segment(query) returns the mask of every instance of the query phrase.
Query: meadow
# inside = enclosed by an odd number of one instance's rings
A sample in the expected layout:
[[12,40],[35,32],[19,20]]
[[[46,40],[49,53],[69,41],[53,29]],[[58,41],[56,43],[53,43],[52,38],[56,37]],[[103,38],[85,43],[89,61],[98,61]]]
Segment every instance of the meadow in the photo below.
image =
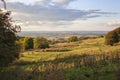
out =
[[2,70],[0,73],[0,80],[120,80],[120,43],[116,44],[113,46],[105,45],[104,42],[104,38],[96,38],[94,39],[90,39],[82,40],[75,42],[67,43],[59,43],[51,45],[51,48],[46,49],[28,50],[30,51],[21,52],[21,54],[20,59],[16,61],[8,67],[2,69]]

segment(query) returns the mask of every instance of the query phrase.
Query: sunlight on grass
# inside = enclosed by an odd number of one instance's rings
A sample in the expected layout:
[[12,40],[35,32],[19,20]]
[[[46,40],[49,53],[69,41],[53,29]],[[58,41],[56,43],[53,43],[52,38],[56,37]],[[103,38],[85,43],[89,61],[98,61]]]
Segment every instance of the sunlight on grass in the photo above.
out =
[[[77,55],[86,54],[100,54],[106,52],[110,52],[119,51],[120,49],[120,45],[112,46],[110,46],[104,45],[104,38],[99,38],[95,39],[90,39],[82,41],[82,43],[77,42],[80,44],[79,45],[78,47],[78,43],[76,47],[74,46],[75,47],[70,47],[70,51],[64,52],[34,52],[36,51],[29,52],[25,52],[23,53],[21,58],[20,59],[20,60],[29,61],[35,61],[40,60],[45,61],[52,60],[56,59],[54,58],[59,55],[61,57],[66,57],[64,56],[79,54]],[[63,46],[64,46],[68,44],[70,45],[71,44],[75,44],[73,43],[64,43],[60,44],[60,43],[56,45]]]

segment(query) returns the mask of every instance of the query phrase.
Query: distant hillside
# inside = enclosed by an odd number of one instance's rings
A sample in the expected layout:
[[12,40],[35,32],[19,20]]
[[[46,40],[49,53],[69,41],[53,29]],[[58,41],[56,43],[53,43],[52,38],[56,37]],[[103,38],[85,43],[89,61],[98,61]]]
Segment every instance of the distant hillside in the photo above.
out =
[[96,35],[104,35],[108,32],[106,31],[21,31],[23,32],[17,34],[20,36],[26,36],[33,37],[38,36],[51,37],[63,37],[61,38],[73,35],[79,36],[83,36]]

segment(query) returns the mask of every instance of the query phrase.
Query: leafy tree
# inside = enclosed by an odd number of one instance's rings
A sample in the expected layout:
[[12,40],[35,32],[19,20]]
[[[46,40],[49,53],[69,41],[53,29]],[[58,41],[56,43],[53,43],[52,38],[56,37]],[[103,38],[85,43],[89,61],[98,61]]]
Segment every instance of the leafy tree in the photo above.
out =
[[119,42],[120,40],[120,27],[119,27],[114,30],[118,35],[119,37]]
[[16,41],[16,42],[19,46],[20,51],[25,51],[24,43],[24,39],[22,38],[21,38]]
[[118,28],[114,30],[107,33],[105,37],[105,42],[108,46],[109,45],[113,46],[114,44],[119,42],[120,40],[120,32],[119,34],[120,28]]
[[77,36],[72,36],[68,38],[68,42],[74,42],[79,40]]
[[25,37],[23,43],[24,50],[33,49],[33,38],[27,37]]
[[15,33],[16,29],[13,27],[11,21],[10,23],[11,19],[10,16],[10,12],[6,11],[8,12],[2,12],[4,11],[0,10],[0,67],[8,66],[10,63],[19,58],[19,47],[16,43],[17,37]]
[[35,37],[34,40],[34,49],[40,49],[49,48],[49,43],[47,39],[43,37]]

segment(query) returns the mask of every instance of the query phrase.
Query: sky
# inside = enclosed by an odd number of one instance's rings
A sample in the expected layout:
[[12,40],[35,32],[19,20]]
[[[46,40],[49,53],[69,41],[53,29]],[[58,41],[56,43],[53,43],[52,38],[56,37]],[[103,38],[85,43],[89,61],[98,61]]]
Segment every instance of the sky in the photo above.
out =
[[[120,26],[120,5],[120,0],[6,0],[7,4],[7,9],[12,11],[12,17],[15,21],[16,19],[16,24],[20,25],[22,27],[22,31],[108,31]],[[4,7],[3,6],[2,2],[0,2],[0,8]]]

